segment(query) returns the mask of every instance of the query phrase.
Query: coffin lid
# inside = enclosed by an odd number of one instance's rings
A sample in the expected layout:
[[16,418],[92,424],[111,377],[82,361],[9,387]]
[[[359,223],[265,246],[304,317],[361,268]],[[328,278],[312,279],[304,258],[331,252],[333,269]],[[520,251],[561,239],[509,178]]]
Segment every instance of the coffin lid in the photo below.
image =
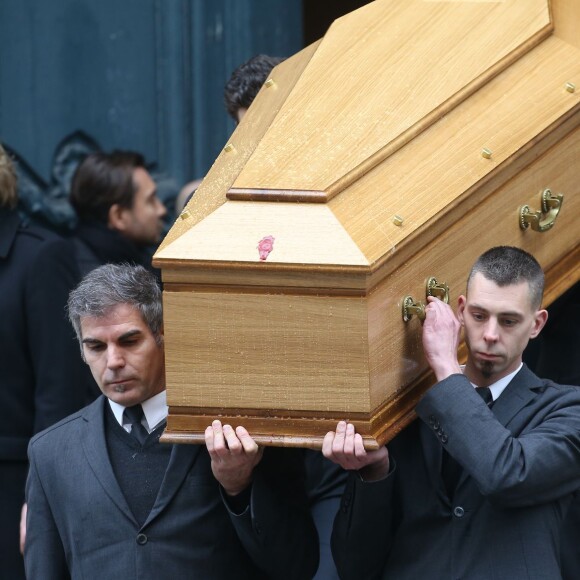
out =
[[[430,229],[437,221],[452,220],[478,202],[472,195],[476,188],[505,171],[539,139],[579,107],[579,94],[565,90],[566,82],[580,79],[580,50],[555,35],[548,0],[407,0],[378,0],[334,22],[324,38],[277,66],[204,180],[155,255],[154,265],[172,271],[200,266],[251,269],[292,269],[370,273],[385,265],[393,255],[421,238],[425,244],[431,240]],[[257,245],[267,235],[274,237],[273,251],[261,261]],[[491,152],[490,159],[481,155],[484,148]]]

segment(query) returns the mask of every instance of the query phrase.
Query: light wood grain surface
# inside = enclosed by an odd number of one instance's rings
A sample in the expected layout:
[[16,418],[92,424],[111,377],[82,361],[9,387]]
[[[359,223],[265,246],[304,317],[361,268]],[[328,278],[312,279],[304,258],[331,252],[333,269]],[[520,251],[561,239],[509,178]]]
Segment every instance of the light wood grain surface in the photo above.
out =
[[226,194],[263,135],[275,117],[289,93],[317,48],[319,42],[316,42],[276,66],[272,72],[272,78],[278,80],[273,87],[262,87],[252,104],[251,113],[244,116],[228,143],[236,143],[232,151],[222,151],[181,215],[186,219],[179,217],[159,247],[162,249],[226,202]]
[[[479,254],[497,244],[517,245],[533,253],[547,272],[546,305],[579,279],[580,151],[580,90],[566,91],[567,81],[580,86],[580,49],[577,1],[563,0],[551,3],[554,33],[547,0],[462,1],[380,0],[335,23],[323,41],[306,49],[284,68],[273,73],[276,83],[269,94],[264,88],[231,140],[235,151],[223,153],[188,207],[189,217],[174,227],[154,259],[163,270],[168,398],[170,407],[168,438],[201,442],[203,430],[213,415],[242,423],[264,444],[317,446],[337,418],[351,418],[371,448],[385,441],[409,423],[417,400],[433,381],[422,353],[420,322],[402,320],[401,308],[404,295],[425,302],[425,280],[432,275],[449,285],[452,306],[464,291],[468,270]],[[554,227],[543,233],[519,228],[519,206],[539,210],[541,192],[547,188],[565,197]],[[321,191],[329,194],[327,204],[228,200],[225,195],[238,187],[252,190]],[[268,234],[274,237],[273,251],[261,261],[257,245]],[[484,146],[492,151],[490,160],[480,155]],[[392,222],[395,214],[404,218],[401,226]]]
[[323,191],[333,195],[440,117],[550,33],[551,27],[547,0],[507,0],[501,3],[445,2],[430,3],[419,0],[381,0],[372,3],[336,21],[330,28],[279,112],[234,183],[233,188],[270,190]]
[[164,291],[165,344],[169,406],[182,406],[341,411],[347,410],[370,412],[369,393],[367,323],[364,300],[360,297],[297,296],[200,292],[172,292]]

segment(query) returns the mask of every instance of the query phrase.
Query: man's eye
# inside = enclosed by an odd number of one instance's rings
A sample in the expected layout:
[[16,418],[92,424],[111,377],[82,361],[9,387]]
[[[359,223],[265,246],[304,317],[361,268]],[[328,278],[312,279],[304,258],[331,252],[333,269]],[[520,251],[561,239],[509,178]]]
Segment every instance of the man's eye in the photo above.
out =
[[475,320],[480,321],[484,319],[484,316],[482,314],[478,313],[473,313],[472,315]]
[[86,344],[86,347],[89,351],[94,352],[98,352],[103,350],[104,349],[104,345],[98,344]]
[[505,319],[501,322],[503,322],[504,326],[514,326],[517,322],[516,320],[512,319]]

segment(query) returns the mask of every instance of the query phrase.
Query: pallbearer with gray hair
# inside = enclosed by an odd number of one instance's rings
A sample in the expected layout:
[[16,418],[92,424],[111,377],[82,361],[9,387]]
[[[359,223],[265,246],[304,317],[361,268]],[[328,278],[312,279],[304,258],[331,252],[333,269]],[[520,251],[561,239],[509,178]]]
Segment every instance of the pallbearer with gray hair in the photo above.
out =
[[103,395],[89,406],[36,436],[29,445],[30,470],[27,484],[28,534],[25,555],[27,577],[59,580],[66,577],[92,579],[124,577],[139,580],[172,578],[237,579],[310,579],[317,567],[318,547],[316,531],[309,512],[303,481],[303,461],[301,449],[261,449],[242,426],[223,425],[216,418],[204,433],[206,446],[161,444],[167,414],[161,293],[155,277],[140,266],[107,264],[91,271],[71,293],[67,309],[86,361]]
[[161,343],[163,322],[161,289],[155,276],[141,266],[131,267],[127,265],[107,264],[88,273],[85,277],[69,295],[67,308],[70,321],[74,328],[82,350],[82,339],[80,321],[81,317],[91,316],[93,317],[102,316],[108,311],[119,304],[127,304],[139,311],[145,322],[156,339]]

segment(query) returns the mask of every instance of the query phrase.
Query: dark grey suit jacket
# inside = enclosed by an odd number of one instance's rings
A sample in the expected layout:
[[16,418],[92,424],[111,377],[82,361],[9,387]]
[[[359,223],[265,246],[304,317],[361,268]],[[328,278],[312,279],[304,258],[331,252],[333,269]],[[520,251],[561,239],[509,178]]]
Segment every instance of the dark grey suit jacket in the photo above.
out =
[[61,580],[68,577],[85,579],[120,578],[146,580],[189,578],[210,579],[311,578],[317,566],[318,548],[316,532],[309,514],[302,481],[303,459],[300,450],[284,449],[267,449],[255,472],[249,508],[239,517],[228,510],[221,496],[220,487],[211,472],[209,456],[204,446],[175,445],[157,498],[147,521],[139,527],[118,485],[108,458],[104,429],[105,398],[101,397],[92,404],[33,438],[29,447],[30,472],[27,485],[28,527],[25,557],[27,576],[31,580]]
[[[355,473],[350,477],[334,527],[333,552],[341,578],[415,580],[419,578],[485,580],[560,579],[559,558],[560,527],[574,491],[580,488],[580,390],[576,387],[561,386],[538,378],[524,365],[490,410],[463,375],[454,375],[432,387],[416,408],[421,421],[415,421],[389,444],[392,467],[388,478],[376,483],[364,483]],[[447,497],[440,472],[443,446],[464,468],[453,498]]]

